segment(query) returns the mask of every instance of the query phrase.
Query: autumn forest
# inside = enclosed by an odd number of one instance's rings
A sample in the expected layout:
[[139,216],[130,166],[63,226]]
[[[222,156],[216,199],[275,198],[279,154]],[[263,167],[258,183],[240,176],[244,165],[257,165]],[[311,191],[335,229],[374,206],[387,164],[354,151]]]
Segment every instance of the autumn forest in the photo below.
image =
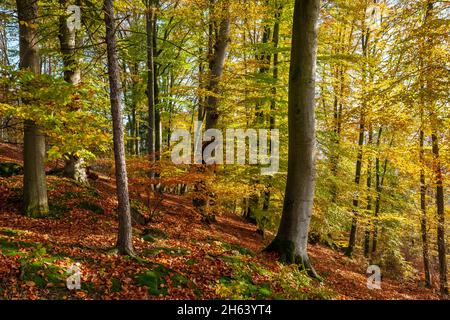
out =
[[450,5],[447,1],[417,0],[0,0],[0,300],[445,300],[449,298],[450,143],[449,62]]

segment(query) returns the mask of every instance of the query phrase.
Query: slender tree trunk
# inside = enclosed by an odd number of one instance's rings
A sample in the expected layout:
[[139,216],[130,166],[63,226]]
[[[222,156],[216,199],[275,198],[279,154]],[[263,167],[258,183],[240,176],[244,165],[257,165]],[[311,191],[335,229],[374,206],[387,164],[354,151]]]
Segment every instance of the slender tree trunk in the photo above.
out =
[[[366,183],[368,195],[367,196],[367,214],[368,212],[367,223],[365,228],[364,251],[364,256],[369,258],[370,250],[370,240],[371,230],[370,226],[371,222],[372,200],[371,190],[372,186],[372,158],[373,157],[369,156],[367,167],[367,178]],[[372,127],[373,126],[369,125],[369,129],[368,145],[371,146],[373,141],[373,136]]]
[[[378,219],[381,206],[381,199],[382,191],[384,183],[384,179],[387,171],[388,158],[385,158],[383,166],[383,174],[380,173],[380,160],[378,155],[376,161],[376,190],[377,194],[375,204],[374,220],[373,227],[373,239],[372,243],[371,256],[374,256],[377,250],[378,234],[378,227],[379,223]],[[380,127],[378,136],[377,141],[377,148],[379,149],[382,131],[382,127]],[[392,140],[391,143],[392,145]]]
[[447,269],[445,235],[445,221],[444,198],[443,178],[440,159],[438,137],[437,131],[434,130],[432,134],[432,147],[434,158],[434,163],[433,165],[435,174],[436,194],[435,193],[436,199],[437,227],[437,237],[440,281],[440,290],[441,294],[446,295],[449,293],[447,276],[448,278]]
[[124,135],[122,119],[121,90],[118,59],[115,32],[113,0],[105,0],[103,9],[105,17],[108,66],[108,71],[110,87],[110,92],[111,110],[113,125],[114,154],[115,158],[115,169],[118,205],[119,229],[117,243],[117,247],[120,254],[129,255],[134,255],[132,239],[132,228],[127,174],[125,156]]
[[365,122],[363,113],[361,113],[359,128],[358,151],[355,173],[355,180],[354,180],[356,191],[353,200],[353,215],[348,246],[345,254],[350,257],[352,256],[354,248],[356,243],[357,225],[358,221],[357,219],[359,203],[359,190],[361,173],[363,152],[364,137],[365,127]]
[[350,233],[348,246],[345,253],[348,257],[352,256],[356,242],[358,220],[359,200],[359,189],[363,155],[363,150],[365,129],[366,95],[367,72],[368,49],[369,35],[370,35],[368,30],[365,30],[364,24],[362,28],[363,32],[361,42],[362,50],[365,60],[362,69],[363,77],[363,103],[360,118],[359,128],[358,151],[356,164],[355,177],[355,185],[356,191],[353,200],[353,216],[352,220]]
[[[341,129],[342,123],[342,116],[343,104],[335,94],[333,110],[334,129],[333,127],[334,134],[333,141],[335,150],[332,151],[331,162],[331,172],[335,180],[331,187],[331,199],[332,203],[336,203],[338,198],[338,186],[336,182],[335,182],[338,178],[338,173],[340,158]],[[342,99],[344,94],[344,71],[340,70],[338,73],[340,77],[340,99]]]
[[154,159],[155,147],[154,133],[155,129],[155,94],[154,79],[155,81],[154,72],[155,74],[154,65],[154,47],[153,49],[154,41],[154,27],[155,13],[154,0],[147,0],[146,13],[146,22],[147,44],[147,87],[148,109],[148,152],[151,158]]
[[[132,85],[132,108],[131,112],[132,120],[131,118],[133,131],[132,134],[133,139],[132,142],[132,149],[133,154],[139,156],[140,152],[139,147],[140,137],[139,122],[137,110],[138,108],[138,101],[137,97],[138,93],[137,93],[139,82],[133,77],[131,81]],[[135,75],[139,75],[139,64],[135,62],[133,69]]]
[[427,225],[426,202],[426,185],[425,181],[424,144],[424,132],[421,126],[419,137],[419,147],[420,167],[421,165],[420,174],[420,197],[421,219],[421,225],[422,247],[423,259],[425,278],[426,287],[430,288],[432,285],[430,270],[429,246],[428,244]]
[[[46,152],[45,147],[45,136],[37,125],[32,121],[26,120],[24,124],[24,188],[23,192],[24,196],[24,214],[31,216],[45,216],[48,212],[48,205],[46,181],[45,170]],[[38,6],[35,0],[16,0],[19,22],[20,69],[30,71],[36,75],[40,74],[40,60],[39,55],[37,30],[33,25],[37,25]]]
[[[159,69],[157,64],[153,61],[154,65],[153,69],[154,73],[154,87],[155,121],[154,133],[155,135],[155,159],[160,161],[161,147],[162,132],[161,123],[161,119],[159,105],[159,84],[158,80],[159,76]],[[153,34],[153,57],[158,57],[157,40],[158,31],[157,24],[157,16],[155,13],[154,17],[153,30],[152,36]],[[159,0],[155,0],[155,9],[159,7]]]
[[169,98],[170,96],[169,105],[169,119],[167,135],[167,146],[170,150],[171,144],[172,126],[172,122],[174,103],[172,97],[173,99],[173,90],[174,82],[175,82],[173,70],[171,70],[169,74],[168,93]]
[[[427,221],[426,194],[427,187],[425,173],[425,155],[424,144],[425,140],[424,123],[424,117],[425,97],[423,93],[420,96],[419,108],[420,118],[419,143],[420,175],[420,197],[421,219],[420,218],[421,226],[422,250],[426,288],[427,287],[432,288],[432,282],[430,270],[429,244],[428,240]],[[419,60],[420,69],[424,69],[424,42],[421,42],[422,47],[420,51]],[[425,80],[423,74],[420,74],[419,81],[421,92],[425,92]],[[428,4],[424,19],[424,25],[427,22],[431,9]]]
[[[274,50],[273,59],[273,78],[274,84],[271,89],[270,115],[269,116],[269,126],[270,130],[275,129],[276,100],[277,92],[278,73],[279,73],[278,67],[279,61],[279,55],[277,51],[279,43],[280,23],[280,19],[283,8],[284,7],[280,5],[276,10],[275,17],[275,21],[274,25],[273,32],[272,42]],[[272,177],[268,177],[269,180],[265,187],[264,195],[263,208],[264,211],[268,211],[270,206],[271,191],[272,185]]]
[[317,26],[320,7],[320,0],[295,0],[292,40],[288,106],[289,138],[288,172],[284,203],[281,221],[276,237],[266,250],[280,252],[282,260],[299,263],[314,277],[318,277],[309,260],[307,249],[309,226],[313,208],[315,181],[315,89],[317,46]]
[[[67,17],[63,14],[60,18],[59,33],[60,49],[63,56],[64,72],[64,80],[69,83],[75,86],[80,82],[81,76],[81,72],[76,54],[76,31],[75,27],[69,28],[67,24]],[[65,155],[64,161],[65,159],[64,175],[69,178],[74,180],[84,185],[89,185],[84,159],[78,156],[74,153]],[[68,5],[68,0],[59,0],[60,6],[64,11]]]
[[[428,69],[424,75],[425,79],[424,85],[425,93],[429,95],[425,101],[428,107],[432,132],[431,136],[432,142],[434,181],[436,186],[436,191],[435,195],[436,203],[437,227],[437,238],[439,267],[440,291],[443,296],[449,294],[448,282],[446,249],[445,238],[445,219],[444,196],[444,190],[443,177],[440,156],[438,129],[438,121],[433,93],[434,92],[435,80],[432,73],[432,69],[433,49],[435,45],[432,37],[427,35],[425,38],[425,44],[430,48],[428,52],[421,52],[420,61],[423,66]],[[434,1],[428,0],[426,10],[424,21],[424,25],[426,25],[430,17],[433,17],[434,12]]]
[[205,128],[206,130],[217,127],[219,117],[218,104],[218,99],[217,95],[218,93],[220,80],[222,76],[225,62],[226,54],[229,42],[230,24],[231,23],[229,9],[230,4],[228,0],[223,0],[221,3],[222,7],[218,33],[215,40],[214,49],[210,58],[209,65],[210,73],[208,87],[208,91],[215,93],[212,95],[208,95],[206,106],[206,124]]

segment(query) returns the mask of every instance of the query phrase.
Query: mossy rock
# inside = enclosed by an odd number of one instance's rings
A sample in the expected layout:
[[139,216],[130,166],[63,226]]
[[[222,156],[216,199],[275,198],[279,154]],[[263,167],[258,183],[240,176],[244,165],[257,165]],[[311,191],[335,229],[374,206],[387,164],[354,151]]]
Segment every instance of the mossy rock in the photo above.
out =
[[15,175],[19,175],[23,174],[23,166],[19,164],[15,163],[7,162],[3,162],[5,163],[0,163],[0,177],[10,177]]

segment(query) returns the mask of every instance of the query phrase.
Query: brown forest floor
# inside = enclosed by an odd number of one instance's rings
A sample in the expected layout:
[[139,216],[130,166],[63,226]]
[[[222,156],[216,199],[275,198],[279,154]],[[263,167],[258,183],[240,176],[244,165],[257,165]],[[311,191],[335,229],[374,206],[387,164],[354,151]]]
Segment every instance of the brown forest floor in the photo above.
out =
[[[217,223],[210,225],[203,224],[198,215],[185,197],[166,195],[160,207],[159,213],[149,226],[160,233],[146,242],[141,236],[146,228],[139,226],[134,227],[134,245],[139,258],[133,259],[116,255],[112,249],[116,241],[117,224],[114,211],[116,206],[114,180],[103,175],[92,183],[92,188],[85,189],[67,180],[48,176],[49,196],[55,215],[51,218],[37,219],[20,216],[20,190],[22,186],[21,175],[9,178],[0,178],[0,299],[206,299],[222,297],[216,286],[222,278],[232,279],[236,266],[229,262],[238,257],[245,267],[261,268],[276,273],[282,268],[274,255],[260,252],[267,243],[256,232],[256,228],[235,215],[218,216]],[[317,287],[334,292],[330,297],[337,299],[439,299],[435,289],[420,288],[418,277],[404,282],[384,277],[382,283],[382,290],[369,290],[366,286],[366,261],[359,259],[350,260],[341,253],[320,245],[311,245],[309,251],[315,267],[324,280],[322,286],[313,282],[310,287],[298,290],[305,290],[305,298],[325,298],[307,293]],[[77,261],[82,272],[82,290],[68,291],[61,282],[67,267]],[[268,298],[283,298],[285,289],[280,283],[271,283],[270,277],[263,273],[252,275],[251,283],[258,287],[265,286],[269,282],[271,293]],[[0,143],[0,162],[21,161],[21,154],[16,148]],[[145,285],[136,280],[137,275],[156,269],[163,271],[154,293],[148,291],[153,286],[151,278],[146,278]],[[81,205],[88,200],[95,203],[95,209]],[[98,206],[103,208],[103,212],[95,212]]]

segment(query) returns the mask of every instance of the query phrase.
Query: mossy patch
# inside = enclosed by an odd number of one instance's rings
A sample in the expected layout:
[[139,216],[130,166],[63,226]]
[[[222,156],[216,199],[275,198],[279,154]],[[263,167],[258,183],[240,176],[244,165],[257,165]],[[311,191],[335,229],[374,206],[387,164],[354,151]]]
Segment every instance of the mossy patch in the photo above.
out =
[[[34,251],[19,260],[21,267],[21,279],[26,282],[31,282],[41,288],[52,287],[65,287],[65,281],[67,277],[65,269],[59,264],[57,262],[68,259],[60,256],[53,256],[48,254],[45,248],[39,245]],[[70,261],[65,261],[65,264],[70,263]]]
[[295,245],[292,241],[275,238],[272,242],[265,250],[265,251],[270,252],[276,252],[280,254],[280,260],[285,263],[296,263],[295,250]]
[[161,265],[151,270],[147,270],[143,272],[136,275],[135,277],[138,284],[147,287],[150,294],[153,295],[166,295],[167,291],[166,280],[164,279],[170,272],[170,270]]
[[112,278],[111,281],[112,285],[111,287],[111,291],[115,293],[116,292],[120,292],[122,289],[122,285],[120,279],[114,278]]
[[13,237],[22,235],[26,233],[25,231],[12,229],[8,228],[0,228],[0,234],[3,235],[10,237]]
[[83,201],[77,206],[80,208],[91,212],[99,215],[103,215],[104,213],[104,209],[100,206],[96,204],[91,202]]
[[151,295],[167,295],[168,286],[167,281],[170,277],[171,286],[178,287],[188,287],[189,281],[185,276],[174,271],[162,265],[159,265],[154,268],[145,271],[136,275],[135,278],[138,285],[146,286],[148,290]]
[[162,230],[155,228],[147,228],[143,231],[142,235],[142,239],[149,242],[153,242],[157,240],[158,239],[167,239],[168,237],[167,233]]
[[162,252],[170,255],[177,256],[181,256],[190,254],[190,251],[186,249],[182,248],[178,248],[160,247],[156,247],[154,248],[145,250],[144,253],[147,255],[156,255]]
[[27,248],[35,247],[36,245],[37,244],[22,241],[18,241],[7,238],[0,238],[0,250],[4,255],[9,256],[25,256],[26,252],[21,251],[20,249]]
[[239,252],[239,253],[244,255],[255,256],[255,253],[251,250],[247,248],[243,247],[239,245],[226,243],[222,243],[222,247],[226,250],[230,250]]
[[238,276],[228,277],[221,277],[218,281],[218,285],[216,289],[216,292],[223,297],[234,299],[267,299],[272,295],[272,291],[268,283],[260,284],[255,284],[252,279],[250,275],[246,274],[242,274]]

